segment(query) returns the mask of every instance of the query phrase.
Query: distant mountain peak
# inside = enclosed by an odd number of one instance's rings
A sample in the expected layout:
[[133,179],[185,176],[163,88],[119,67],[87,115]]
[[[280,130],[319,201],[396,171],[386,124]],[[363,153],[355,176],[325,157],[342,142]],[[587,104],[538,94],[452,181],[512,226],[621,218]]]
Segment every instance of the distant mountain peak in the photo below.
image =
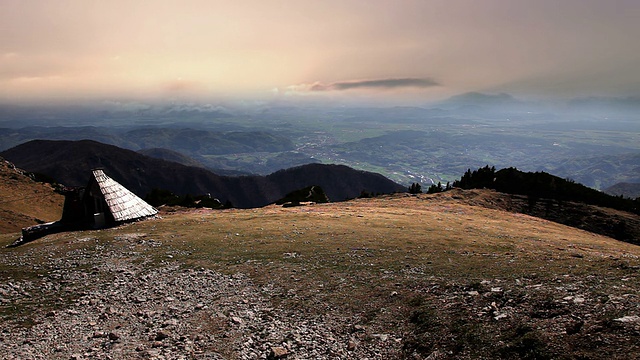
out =
[[523,103],[511,95],[506,93],[491,94],[478,92],[468,92],[462,94],[453,96],[443,102],[448,103],[457,103],[465,105],[496,105],[509,103],[512,104],[518,104]]

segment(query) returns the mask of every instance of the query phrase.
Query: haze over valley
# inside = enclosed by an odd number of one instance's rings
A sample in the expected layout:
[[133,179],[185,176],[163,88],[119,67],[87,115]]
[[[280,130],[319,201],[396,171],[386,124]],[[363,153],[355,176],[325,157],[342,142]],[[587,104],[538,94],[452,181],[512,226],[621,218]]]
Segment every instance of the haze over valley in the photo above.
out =
[[250,0],[235,3],[191,1],[169,1],[160,6],[115,1],[101,4],[71,0],[33,5],[11,0],[3,2],[0,21],[6,27],[0,34],[0,152],[33,139],[92,140],[212,169],[223,174],[268,174],[281,169],[310,163],[341,164],[382,174],[404,185],[419,182],[425,185],[455,180],[467,169],[486,165],[552,172],[601,190],[621,182],[637,183],[640,123],[640,48],[634,34],[640,33],[640,6],[632,0],[596,1],[500,1],[408,1],[401,4],[329,1],[313,4],[284,0],[272,5]]
[[439,182],[445,183],[459,178],[464,171],[483,166],[516,167],[525,171],[544,171],[574,180],[597,189],[603,189],[621,182],[640,183],[640,99],[585,99],[553,104],[521,100],[506,94],[467,93],[444,101],[415,106],[392,107],[319,105],[271,104],[249,107],[233,107],[208,104],[186,103],[137,105],[136,110],[121,110],[126,104],[104,106],[44,107],[5,106],[0,117],[0,151],[34,139],[69,140],[90,139],[170,160],[203,167],[222,175],[269,174],[278,170],[310,163],[343,164],[362,170],[378,172],[399,183],[407,185],[416,182],[428,185]]

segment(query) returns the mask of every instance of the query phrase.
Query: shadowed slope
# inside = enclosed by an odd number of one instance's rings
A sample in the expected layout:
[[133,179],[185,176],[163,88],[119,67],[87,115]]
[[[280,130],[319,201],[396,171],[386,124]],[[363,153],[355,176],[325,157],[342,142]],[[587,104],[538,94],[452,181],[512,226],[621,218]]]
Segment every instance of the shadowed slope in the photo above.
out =
[[224,202],[229,201],[235,206],[244,208],[264,206],[281,198],[291,191],[312,185],[319,185],[324,189],[331,201],[339,201],[356,197],[364,190],[373,193],[388,193],[404,190],[404,187],[389,180],[378,174],[355,170],[344,166],[312,164],[277,172],[268,176],[246,176],[234,177],[220,176],[201,168],[187,166],[142,155],[136,152],[88,140],[78,141],[57,141],[35,140],[5,151],[1,154],[29,171],[46,174],[69,186],[83,186],[87,183],[90,172],[93,168],[101,168],[111,177],[133,192],[142,197],[154,188],[166,189],[180,195],[191,194],[195,195],[208,193]]

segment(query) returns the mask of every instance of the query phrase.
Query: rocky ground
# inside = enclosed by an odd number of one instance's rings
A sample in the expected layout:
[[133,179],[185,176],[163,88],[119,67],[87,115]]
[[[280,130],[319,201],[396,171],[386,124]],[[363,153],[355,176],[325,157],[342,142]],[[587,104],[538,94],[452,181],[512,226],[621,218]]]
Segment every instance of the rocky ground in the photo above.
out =
[[[464,205],[441,195],[437,197],[397,197],[309,207],[170,213],[165,218],[126,225],[115,229],[56,234],[16,248],[0,249],[0,353],[3,359],[511,359],[640,359],[640,251],[634,246],[534,218]],[[6,245],[13,239],[0,237]]]
[[[357,325],[357,319],[344,318],[339,314],[317,314],[310,317],[274,307],[269,298],[282,292],[272,285],[258,286],[242,274],[226,275],[202,268],[183,268],[179,262],[166,257],[159,265],[135,250],[140,246],[163,246],[157,242],[138,239],[135,233],[125,239],[132,242],[127,256],[99,245],[95,247],[96,251],[79,249],[63,259],[49,256],[44,264],[36,265],[42,274],[36,279],[14,279],[0,284],[0,300],[5,312],[0,340],[0,351],[5,359],[113,359],[136,358],[161,359],[299,359],[344,358],[365,359],[397,357],[401,347],[401,335],[392,333],[370,333],[366,326]],[[8,256],[3,259],[10,266],[35,266],[24,262],[29,258]],[[95,243],[97,239],[85,238],[77,242]],[[5,316],[13,308],[12,318]]]

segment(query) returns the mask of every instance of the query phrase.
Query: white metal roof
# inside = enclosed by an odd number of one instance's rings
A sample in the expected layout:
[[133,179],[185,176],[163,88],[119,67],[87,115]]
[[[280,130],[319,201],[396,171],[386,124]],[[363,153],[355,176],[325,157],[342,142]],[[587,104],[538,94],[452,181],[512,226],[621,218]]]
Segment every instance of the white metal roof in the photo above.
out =
[[157,214],[157,210],[120,184],[106,175],[101,169],[93,170],[93,175],[116,222],[117,221],[125,221],[152,216]]

